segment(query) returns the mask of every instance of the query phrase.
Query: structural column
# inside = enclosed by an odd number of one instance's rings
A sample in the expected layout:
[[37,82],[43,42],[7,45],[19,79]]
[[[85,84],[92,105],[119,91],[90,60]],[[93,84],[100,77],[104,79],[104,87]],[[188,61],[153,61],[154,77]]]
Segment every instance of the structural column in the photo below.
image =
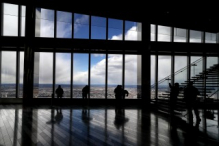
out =
[[143,21],[142,24],[142,44],[143,48],[141,48],[142,52],[142,62],[141,66],[142,70],[142,95],[143,103],[146,104],[150,104],[150,89],[151,91],[150,84],[150,73],[151,75],[150,67],[151,63],[150,65],[150,23],[146,22],[148,21]]
[[34,42],[35,22],[35,10],[34,5],[32,1],[27,1],[26,10],[26,22],[25,37],[25,41],[24,60],[24,69],[23,94],[23,103],[25,104],[29,104],[29,103],[33,97],[33,80],[34,58],[34,54],[33,50]]

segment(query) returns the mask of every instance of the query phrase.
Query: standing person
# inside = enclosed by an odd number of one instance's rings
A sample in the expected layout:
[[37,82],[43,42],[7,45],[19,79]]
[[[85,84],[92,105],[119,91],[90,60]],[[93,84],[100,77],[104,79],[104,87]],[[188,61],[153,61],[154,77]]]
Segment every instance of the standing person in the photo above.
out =
[[116,100],[115,107],[115,112],[117,113],[123,111],[121,110],[122,104],[122,100],[124,95],[124,91],[122,87],[122,85],[117,85],[117,86],[114,90]]
[[170,101],[169,99],[170,103],[169,101],[170,109],[171,114],[173,114],[174,110],[176,107],[177,98],[179,94],[180,88],[179,87],[179,83],[176,82],[173,87],[169,82],[170,92]]
[[63,90],[61,86],[62,85],[59,85],[55,92],[56,92],[57,96],[57,98],[62,98],[63,96],[64,91]]
[[201,120],[201,118],[199,116],[199,112],[197,106],[197,95],[199,95],[200,94],[197,88],[193,86],[193,82],[191,81],[190,81],[187,86],[184,90],[184,99],[186,103],[187,108],[189,117],[189,121],[192,125],[193,121],[193,116],[192,111],[193,109],[196,117],[197,122],[200,122]]
[[83,99],[87,99],[88,97],[89,90],[89,86],[87,85],[83,87],[82,90],[82,97]]

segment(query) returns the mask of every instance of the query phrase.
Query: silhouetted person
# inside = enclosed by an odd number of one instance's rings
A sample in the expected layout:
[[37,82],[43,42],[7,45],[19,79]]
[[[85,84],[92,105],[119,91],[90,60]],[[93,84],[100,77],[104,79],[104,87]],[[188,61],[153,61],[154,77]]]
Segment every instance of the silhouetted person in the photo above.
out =
[[172,115],[174,112],[175,107],[176,109],[177,98],[179,94],[179,92],[181,88],[179,88],[179,83],[175,83],[173,87],[169,82],[170,92],[170,100],[169,98],[170,103],[169,101],[170,107],[170,111]]
[[62,98],[63,96],[64,91],[63,90],[61,86],[62,85],[59,85],[55,92],[56,92],[57,96],[57,98]]
[[89,86],[87,84],[84,88],[83,86],[82,93],[82,97],[83,99],[87,99],[88,97],[89,90]]
[[115,112],[118,112],[122,107],[122,103],[123,105],[122,100],[124,96],[124,91],[121,85],[117,85],[117,86],[114,90],[116,100],[115,107]]
[[193,82],[190,81],[187,86],[184,90],[184,98],[188,112],[190,125],[191,124],[193,123],[193,116],[192,111],[193,109],[196,117],[197,122],[200,122],[201,120],[199,116],[199,112],[197,106],[197,95],[199,95],[200,94],[197,88],[193,86]]

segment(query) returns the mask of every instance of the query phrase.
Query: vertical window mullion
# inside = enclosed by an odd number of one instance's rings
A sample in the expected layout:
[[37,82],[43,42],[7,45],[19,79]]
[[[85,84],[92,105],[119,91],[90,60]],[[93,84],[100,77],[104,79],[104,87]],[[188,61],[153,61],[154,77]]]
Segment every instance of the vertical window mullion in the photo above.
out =
[[123,50],[122,59],[122,86],[124,90],[125,88],[125,55]]
[[73,40],[74,36],[74,13],[72,11],[72,37],[71,37]]
[[57,10],[53,10],[55,11],[54,14],[54,38],[57,38]]
[[18,37],[21,37],[21,5],[18,5]]
[[[88,66],[88,79],[89,91],[90,91],[91,86],[90,83],[90,74],[91,60],[91,53],[89,53],[89,56],[88,63],[89,61]],[[90,98],[90,92],[89,92],[88,97],[89,100]]]
[[[55,98],[55,84],[56,84],[56,79],[55,78],[56,78],[56,53],[55,53],[55,50],[53,51],[53,96]],[[54,48],[53,48],[54,49]]]
[[19,96],[19,84],[20,80],[19,82],[20,72],[20,51],[16,51],[16,98],[20,97]]
[[107,99],[108,87],[108,53],[106,53],[106,62],[105,66],[106,64],[106,68],[105,77],[106,75],[105,80],[105,99]]
[[71,51],[71,77],[70,78],[71,82],[70,87],[71,87],[70,92],[70,98],[73,98],[73,54]]
[[89,15],[89,38],[87,39],[91,39],[91,24],[92,26],[91,21],[91,15]]
[[122,30],[123,28],[122,34],[122,38],[123,42],[125,39],[125,20],[123,20],[123,26]]

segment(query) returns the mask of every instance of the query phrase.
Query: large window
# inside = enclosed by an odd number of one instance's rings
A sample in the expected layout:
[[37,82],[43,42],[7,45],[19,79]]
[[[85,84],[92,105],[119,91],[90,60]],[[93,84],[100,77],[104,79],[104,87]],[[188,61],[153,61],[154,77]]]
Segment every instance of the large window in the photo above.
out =
[[178,28],[174,28],[174,42],[186,42],[187,40],[187,30],[185,29]]
[[89,61],[89,54],[85,53],[74,53],[73,56],[73,98],[82,98],[82,88],[86,85],[88,85],[88,77],[89,71],[88,73],[89,63],[88,65]]
[[190,30],[190,42],[195,43],[201,43],[202,41],[202,33],[203,32],[199,31]]
[[158,41],[169,42],[171,41],[171,27],[163,26],[158,25]]
[[164,80],[158,84],[158,98],[162,98],[161,99],[165,98],[165,94],[164,93],[170,90],[169,87],[169,83],[171,83],[171,77],[168,78],[168,77],[171,73],[171,56],[169,56],[159,55],[158,58],[158,82],[163,79],[165,78],[165,80]]
[[151,77],[150,75],[151,81],[151,99],[155,99],[155,91],[156,93],[155,89],[156,91],[155,84],[155,68],[156,70],[155,66],[156,68],[155,63],[155,55],[151,55],[150,62],[151,60],[150,72],[151,70]]
[[108,40],[123,40],[123,20],[111,19],[110,17],[108,20]]
[[216,33],[210,33],[206,32],[205,35],[205,43],[216,43]]
[[150,34],[150,39],[151,41],[155,41],[155,35],[156,37],[155,29],[156,25],[152,24],[150,26],[151,33]]
[[[26,10],[26,6],[21,6],[13,4],[3,3],[3,15],[2,31],[2,35],[5,36],[18,36],[18,32],[20,31],[20,36],[25,36],[25,22]],[[20,28],[18,28],[18,18],[19,18],[20,18]],[[19,6],[21,8],[20,15],[19,14]]]
[[67,12],[57,11],[57,28],[56,32],[57,30],[56,36],[57,34],[57,38],[72,38],[72,13]]
[[38,37],[45,37],[54,38],[54,10],[45,9],[41,8],[36,8],[36,17],[35,32],[35,36]]
[[2,51],[1,54],[1,87],[0,91],[1,93],[0,97],[3,98],[15,98],[16,96],[16,52],[14,51]]
[[175,76],[174,77],[175,83],[178,82],[181,86],[181,83],[185,83],[186,80],[187,82],[187,74],[188,70],[187,65],[187,56],[175,56],[175,63],[174,67],[175,71],[174,69]]
[[129,21],[125,21],[125,40],[130,40],[141,41],[142,39],[142,34],[141,32],[142,28],[142,24],[138,22]]
[[141,98],[141,65],[141,56],[139,55],[125,55],[125,81],[124,89],[128,91],[129,93],[129,95],[124,97],[127,99],[134,99]]
[[122,85],[122,75],[123,65],[122,60],[123,56],[118,54],[108,54],[108,85],[107,94],[108,92],[107,98],[115,98],[114,92],[114,88],[115,89],[117,85]]
[[41,52],[35,52],[34,57],[34,94],[34,98],[51,98],[53,91],[53,53]]
[[89,39],[89,15],[79,14],[75,13],[74,16],[74,38],[87,39]]
[[20,63],[19,68],[20,66],[19,73],[19,79],[18,88],[19,86],[18,93],[18,97],[21,98],[23,97],[23,83],[24,69],[24,52],[22,52],[24,51],[20,52],[20,56],[19,65]]
[[105,41],[106,37],[106,18],[103,17],[91,16],[91,39],[104,39]]
[[55,89],[57,89],[60,84],[61,86],[62,87],[64,91],[63,98],[70,98],[71,94],[71,53],[56,53],[56,59],[55,63],[56,61],[55,72],[55,83],[56,81]]
[[106,70],[106,55],[104,54],[91,54],[91,58],[90,79],[90,98],[105,98],[105,92]]

